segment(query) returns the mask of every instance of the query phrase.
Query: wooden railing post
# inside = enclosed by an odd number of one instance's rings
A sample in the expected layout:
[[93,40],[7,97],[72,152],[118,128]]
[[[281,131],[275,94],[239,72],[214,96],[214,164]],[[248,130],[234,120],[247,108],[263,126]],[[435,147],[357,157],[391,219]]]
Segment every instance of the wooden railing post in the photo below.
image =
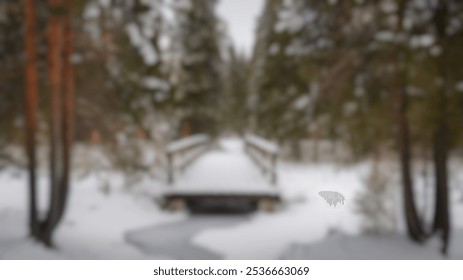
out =
[[[268,164],[266,167],[265,164],[263,164],[262,172],[264,176],[268,176],[267,175],[269,172],[271,177],[272,174],[270,169],[269,171]],[[267,154],[264,152],[263,154],[265,158],[267,158]]]
[[[211,140],[207,135],[198,134],[172,142],[167,146],[167,150],[166,154],[167,160],[167,183],[170,185],[174,184],[176,171],[181,172],[198,157],[207,149]],[[204,148],[200,151],[197,150],[202,147]],[[185,160],[185,155],[189,155],[190,154]]]
[[278,155],[274,154],[271,157],[271,183],[272,185],[276,185],[277,181],[277,174],[276,170],[277,156]]
[[[262,172],[270,181],[272,185],[277,185],[277,173],[276,168],[278,153],[279,153],[278,146],[272,142],[260,137],[252,135],[246,135],[245,140],[245,149],[248,154],[251,158],[260,168]],[[268,173],[269,177],[267,177]]]
[[168,176],[167,180],[169,185],[173,184],[174,182],[174,171],[173,154],[171,153],[167,153],[167,170]]

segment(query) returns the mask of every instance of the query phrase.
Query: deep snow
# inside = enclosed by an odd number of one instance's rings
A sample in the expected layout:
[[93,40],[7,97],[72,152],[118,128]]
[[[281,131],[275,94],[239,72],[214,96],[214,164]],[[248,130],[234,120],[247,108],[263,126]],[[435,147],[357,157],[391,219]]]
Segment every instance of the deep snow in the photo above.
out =
[[[12,168],[0,171],[0,259],[139,259],[184,258],[267,259],[286,258],[388,258],[393,259],[416,258],[441,258],[439,252],[439,242],[435,240],[426,246],[419,247],[409,242],[403,234],[383,237],[368,237],[361,235],[362,216],[356,211],[356,199],[364,187],[363,180],[369,171],[369,162],[341,166],[329,163],[299,164],[282,162],[278,165],[279,177],[278,187],[285,201],[275,213],[258,212],[244,216],[225,216],[215,215],[208,217],[191,216],[185,212],[173,213],[160,210],[156,196],[168,187],[162,181],[148,178],[135,186],[125,186],[121,174],[108,171],[98,173],[92,172],[83,179],[75,174],[68,208],[64,219],[55,235],[57,249],[49,250],[27,238],[27,202],[26,173]],[[250,172],[258,183],[259,179],[251,167],[238,170],[244,159],[237,158],[230,160],[224,155],[240,149],[242,143],[235,138],[222,142],[222,149],[214,150],[186,172],[178,182],[207,182],[207,178],[212,178],[213,183],[238,181],[246,181],[243,173]],[[462,194],[457,183],[462,181],[459,165],[452,165],[452,216],[454,228],[454,241],[451,246],[451,258],[462,258],[463,247],[458,229],[463,228],[463,222],[459,218],[463,212]],[[318,194],[322,191],[340,192],[345,198],[345,204],[332,207]],[[204,168],[204,158],[208,164],[215,161],[216,169],[202,175],[195,173]],[[46,192],[41,188],[42,206],[46,203]],[[46,185],[46,176],[41,176],[40,181],[42,187]],[[396,201],[397,209],[400,214],[400,201]]]

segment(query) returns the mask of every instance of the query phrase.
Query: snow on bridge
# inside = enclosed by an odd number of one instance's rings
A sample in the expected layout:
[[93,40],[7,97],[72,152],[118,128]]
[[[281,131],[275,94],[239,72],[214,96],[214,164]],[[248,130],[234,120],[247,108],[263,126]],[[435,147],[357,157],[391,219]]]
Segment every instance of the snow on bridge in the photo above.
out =
[[[234,199],[249,200],[258,204],[262,208],[269,210],[273,207],[274,202],[279,201],[279,190],[254,162],[250,156],[246,154],[245,141],[238,138],[218,139],[202,156],[197,159],[187,168],[182,173],[177,175],[173,184],[166,189],[164,196],[168,202],[169,208],[177,208],[179,204],[183,205],[193,200],[204,199]],[[272,147],[273,151],[277,148]]]

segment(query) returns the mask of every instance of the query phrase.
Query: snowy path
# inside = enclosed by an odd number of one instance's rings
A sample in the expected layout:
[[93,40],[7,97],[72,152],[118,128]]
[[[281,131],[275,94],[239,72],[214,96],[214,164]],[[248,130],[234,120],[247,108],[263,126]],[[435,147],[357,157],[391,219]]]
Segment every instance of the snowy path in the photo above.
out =
[[216,149],[210,151],[201,157],[179,177],[173,188],[168,191],[195,192],[216,192],[220,193],[227,192],[239,193],[258,192],[273,193],[277,190],[270,185],[259,169],[245,153],[243,141],[233,138],[221,140]]

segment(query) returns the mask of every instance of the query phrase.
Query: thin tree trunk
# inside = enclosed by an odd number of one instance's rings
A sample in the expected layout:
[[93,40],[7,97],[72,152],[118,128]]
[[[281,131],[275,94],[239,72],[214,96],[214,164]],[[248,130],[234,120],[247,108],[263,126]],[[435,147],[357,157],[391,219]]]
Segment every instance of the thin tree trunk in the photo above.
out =
[[63,167],[62,156],[62,143],[60,140],[62,136],[62,114],[61,109],[62,105],[63,85],[63,59],[62,59],[64,40],[63,41],[64,27],[64,6],[62,0],[49,0],[48,2],[50,11],[48,27],[48,49],[49,71],[50,101],[50,195],[50,203],[47,218],[43,224],[42,240],[47,246],[51,246],[52,233],[58,220],[60,205],[60,179]]
[[25,78],[26,112],[26,150],[28,161],[29,185],[29,227],[30,235],[36,237],[38,233],[37,201],[36,194],[36,170],[37,164],[35,142],[36,138],[37,124],[38,92],[37,54],[37,24],[35,0],[26,0],[24,5],[25,21],[25,45],[26,55]]
[[[414,200],[411,160],[411,153],[410,136],[409,123],[407,117],[408,101],[404,79],[405,74],[401,66],[403,57],[401,47],[397,46],[396,67],[396,87],[397,85],[395,100],[396,106],[398,133],[398,144],[399,148],[403,190],[404,200],[404,204],[408,233],[410,238],[415,241],[420,242],[424,241],[425,235],[422,224],[419,218]],[[407,1],[401,0],[399,2],[397,33],[403,32],[403,19]]]
[[[433,154],[436,184],[435,217],[434,216],[433,232],[439,232],[442,236],[443,244],[442,251],[445,255],[447,253],[450,233],[449,211],[448,194],[448,172],[447,168],[448,154],[448,145],[449,133],[447,115],[447,101],[446,86],[447,78],[445,61],[437,60],[440,77],[444,81],[440,87],[437,93],[436,107],[438,111],[437,124],[433,137]],[[434,15],[434,22],[438,38],[444,47],[444,52],[441,57],[446,57],[445,46],[445,42],[449,15],[448,4],[446,0],[440,0]]]
[[62,218],[67,200],[69,190],[70,180],[71,158],[74,121],[74,100],[75,96],[74,73],[71,58],[73,50],[73,35],[71,25],[71,1],[66,1],[66,14],[64,32],[64,40],[63,61],[64,65],[63,70],[64,81],[63,86],[63,91],[64,95],[62,107],[63,124],[62,129],[62,135],[63,143],[62,147],[63,163],[63,168],[60,180],[61,190],[59,213],[56,223]]
[[408,234],[412,240],[420,242],[424,240],[424,231],[416,209],[416,206],[414,201],[413,182],[411,171],[411,152],[408,120],[406,116],[407,106],[405,90],[398,90],[396,99],[398,110],[397,114],[398,134],[398,139],[402,180],[403,193],[404,197],[404,203]]
[[443,245],[442,249],[443,253],[447,253],[450,230],[448,204],[448,174],[447,169],[448,147],[448,130],[444,120],[441,120],[434,135],[434,140],[433,151],[436,182],[436,190],[435,213],[433,231],[442,234]]

